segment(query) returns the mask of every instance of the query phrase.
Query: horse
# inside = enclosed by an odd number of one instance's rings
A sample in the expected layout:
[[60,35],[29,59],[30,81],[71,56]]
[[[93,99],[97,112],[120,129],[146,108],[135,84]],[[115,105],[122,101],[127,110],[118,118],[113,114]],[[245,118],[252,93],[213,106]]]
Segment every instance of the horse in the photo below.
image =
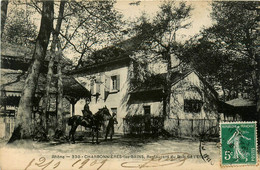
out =
[[73,145],[75,143],[75,139],[74,137],[76,130],[79,125],[83,126],[92,130],[92,144],[94,144],[94,139],[95,133],[96,131],[96,143],[99,144],[98,140],[98,136],[99,130],[104,121],[108,120],[111,116],[107,107],[106,106],[101,109],[95,114],[94,113],[92,120],[91,118],[87,118],[79,115],[75,115],[69,118],[68,121],[68,125],[71,126],[71,129],[69,133],[69,141],[72,135],[72,141]]

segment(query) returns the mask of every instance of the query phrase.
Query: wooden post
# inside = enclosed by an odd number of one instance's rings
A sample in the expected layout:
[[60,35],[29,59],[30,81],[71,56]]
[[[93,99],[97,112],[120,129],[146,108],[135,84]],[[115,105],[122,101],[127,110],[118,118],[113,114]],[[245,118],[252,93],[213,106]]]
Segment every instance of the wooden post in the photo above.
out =
[[72,97],[66,96],[65,98],[69,101],[72,106],[72,116],[76,115],[75,114],[75,105],[79,99],[79,98]]
[[194,131],[193,124],[193,119],[191,119],[191,136],[193,136],[193,129]]
[[76,115],[75,114],[75,103],[71,103],[72,105],[72,116]]

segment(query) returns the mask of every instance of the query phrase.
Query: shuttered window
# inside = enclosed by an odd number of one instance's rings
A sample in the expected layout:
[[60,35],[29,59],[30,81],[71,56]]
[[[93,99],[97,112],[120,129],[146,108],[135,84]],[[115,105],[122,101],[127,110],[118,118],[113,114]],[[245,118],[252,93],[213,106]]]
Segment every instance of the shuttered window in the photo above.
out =
[[111,76],[112,86],[112,90],[117,90],[117,76]]
[[118,75],[114,75],[116,76],[111,76],[111,81],[112,89],[110,90],[120,90],[120,76]]

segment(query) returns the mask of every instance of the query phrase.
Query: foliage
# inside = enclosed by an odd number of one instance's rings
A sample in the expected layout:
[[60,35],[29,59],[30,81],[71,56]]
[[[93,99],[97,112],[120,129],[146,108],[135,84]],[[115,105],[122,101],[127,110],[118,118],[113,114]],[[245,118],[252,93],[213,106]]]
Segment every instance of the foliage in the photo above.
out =
[[258,17],[256,10],[258,3],[256,2],[213,2],[212,7],[213,11],[211,15],[215,22],[213,26],[204,30],[199,37],[192,39],[186,44],[183,52],[182,53],[182,59],[187,62],[190,63],[212,83],[217,86],[220,86],[224,94],[223,99],[228,100],[238,97],[238,93],[248,93],[252,97],[254,80],[253,76],[257,65],[256,56],[258,55],[256,51],[257,35],[256,30]]
[[78,58],[77,67],[81,66],[89,59],[88,57],[96,50],[101,48],[105,46],[105,44],[109,44],[114,41],[120,39],[119,30],[122,25],[121,18],[122,17],[113,7],[115,1],[74,1],[68,3],[65,9],[64,20],[64,25],[61,32],[63,45],[63,49],[72,50],[78,54]]
[[229,100],[238,97],[238,92],[250,92],[250,88],[252,91],[252,80],[251,75],[253,70],[250,64],[250,60],[245,59],[247,58],[240,57],[235,53],[221,50],[223,49],[218,49],[214,43],[210,42],[203,37],[198,39],[197,41],[191,43],[187,43],[183,49],[181,58],[184,62],[188,63],[205,77],[207,80],[209,82],[217,88],[221,85],[221,89],[224,93],[223,100]]
[[144,50],[150,50],[158,56],[162,56],[169,62],[171,62],[170,58],[170,54],[177,54],[179,45],[177,42],[176,37],[179,31],[183,29],[187,29],[190,25],[189,19],[191,10],[192,10],[191,6],[187,5],[184,2],[176,3],[173,1],[169,1],[162,4],[159,11],[155,17],[150,21],[144,14],[140,19],[139,23],[134,29],[136,33],[144,42],[148,46],[145,46]]
[[35,41],[37,34],[37,30],[36,25],[32,22],[31,17],[33,13],[24,9],[19,9],[19,8],[16,10],[8,10],[10,11],[7,18],[4,32],[3,37],[4,40],[10,43],[12,43],[22,45],[30,45]]

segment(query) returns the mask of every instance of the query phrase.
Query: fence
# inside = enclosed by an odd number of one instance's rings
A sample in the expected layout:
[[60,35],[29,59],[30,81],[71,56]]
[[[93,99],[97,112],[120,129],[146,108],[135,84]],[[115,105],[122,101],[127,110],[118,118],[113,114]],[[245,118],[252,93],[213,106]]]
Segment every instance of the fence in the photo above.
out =
[[147,133],[154,134],[158,134],[159,132],[163,127],[163,121],[164,121],[163,117],[153,117],[142,115],[138,115],[129,117],[123,119],[123,128],[124,134],[143,134]]
[[219,123],[217,119],[166,119],[164,123],[164,128],[170,133],[175,136],[184,137],[190,136],[193,137],[198,137],[203,135],[212,136],[218,136],[219,134]]
[[9,139],[12,134],[13,130],[14,130],[15,122],[15,118],[13,117],[6,116],[4,117],[0,117],[0,130],[1,128],[0,132],[1,136],[0,134],[0,138]]
[[148,118],[144,116],[138,118],[140,119],[134,118],[127,118],[123,119],[124,130],[124,134],[142,134],[147,133],[154,134],[158,134],[164,130],[165,130],[174,136],[183,137],[191,136],[192,137],[198,137],[203,135],[212,136],[218,136],[219,134],[219,122],[215,119],[167,119],[165,120],[161,117],[151,117],[148,121]]

